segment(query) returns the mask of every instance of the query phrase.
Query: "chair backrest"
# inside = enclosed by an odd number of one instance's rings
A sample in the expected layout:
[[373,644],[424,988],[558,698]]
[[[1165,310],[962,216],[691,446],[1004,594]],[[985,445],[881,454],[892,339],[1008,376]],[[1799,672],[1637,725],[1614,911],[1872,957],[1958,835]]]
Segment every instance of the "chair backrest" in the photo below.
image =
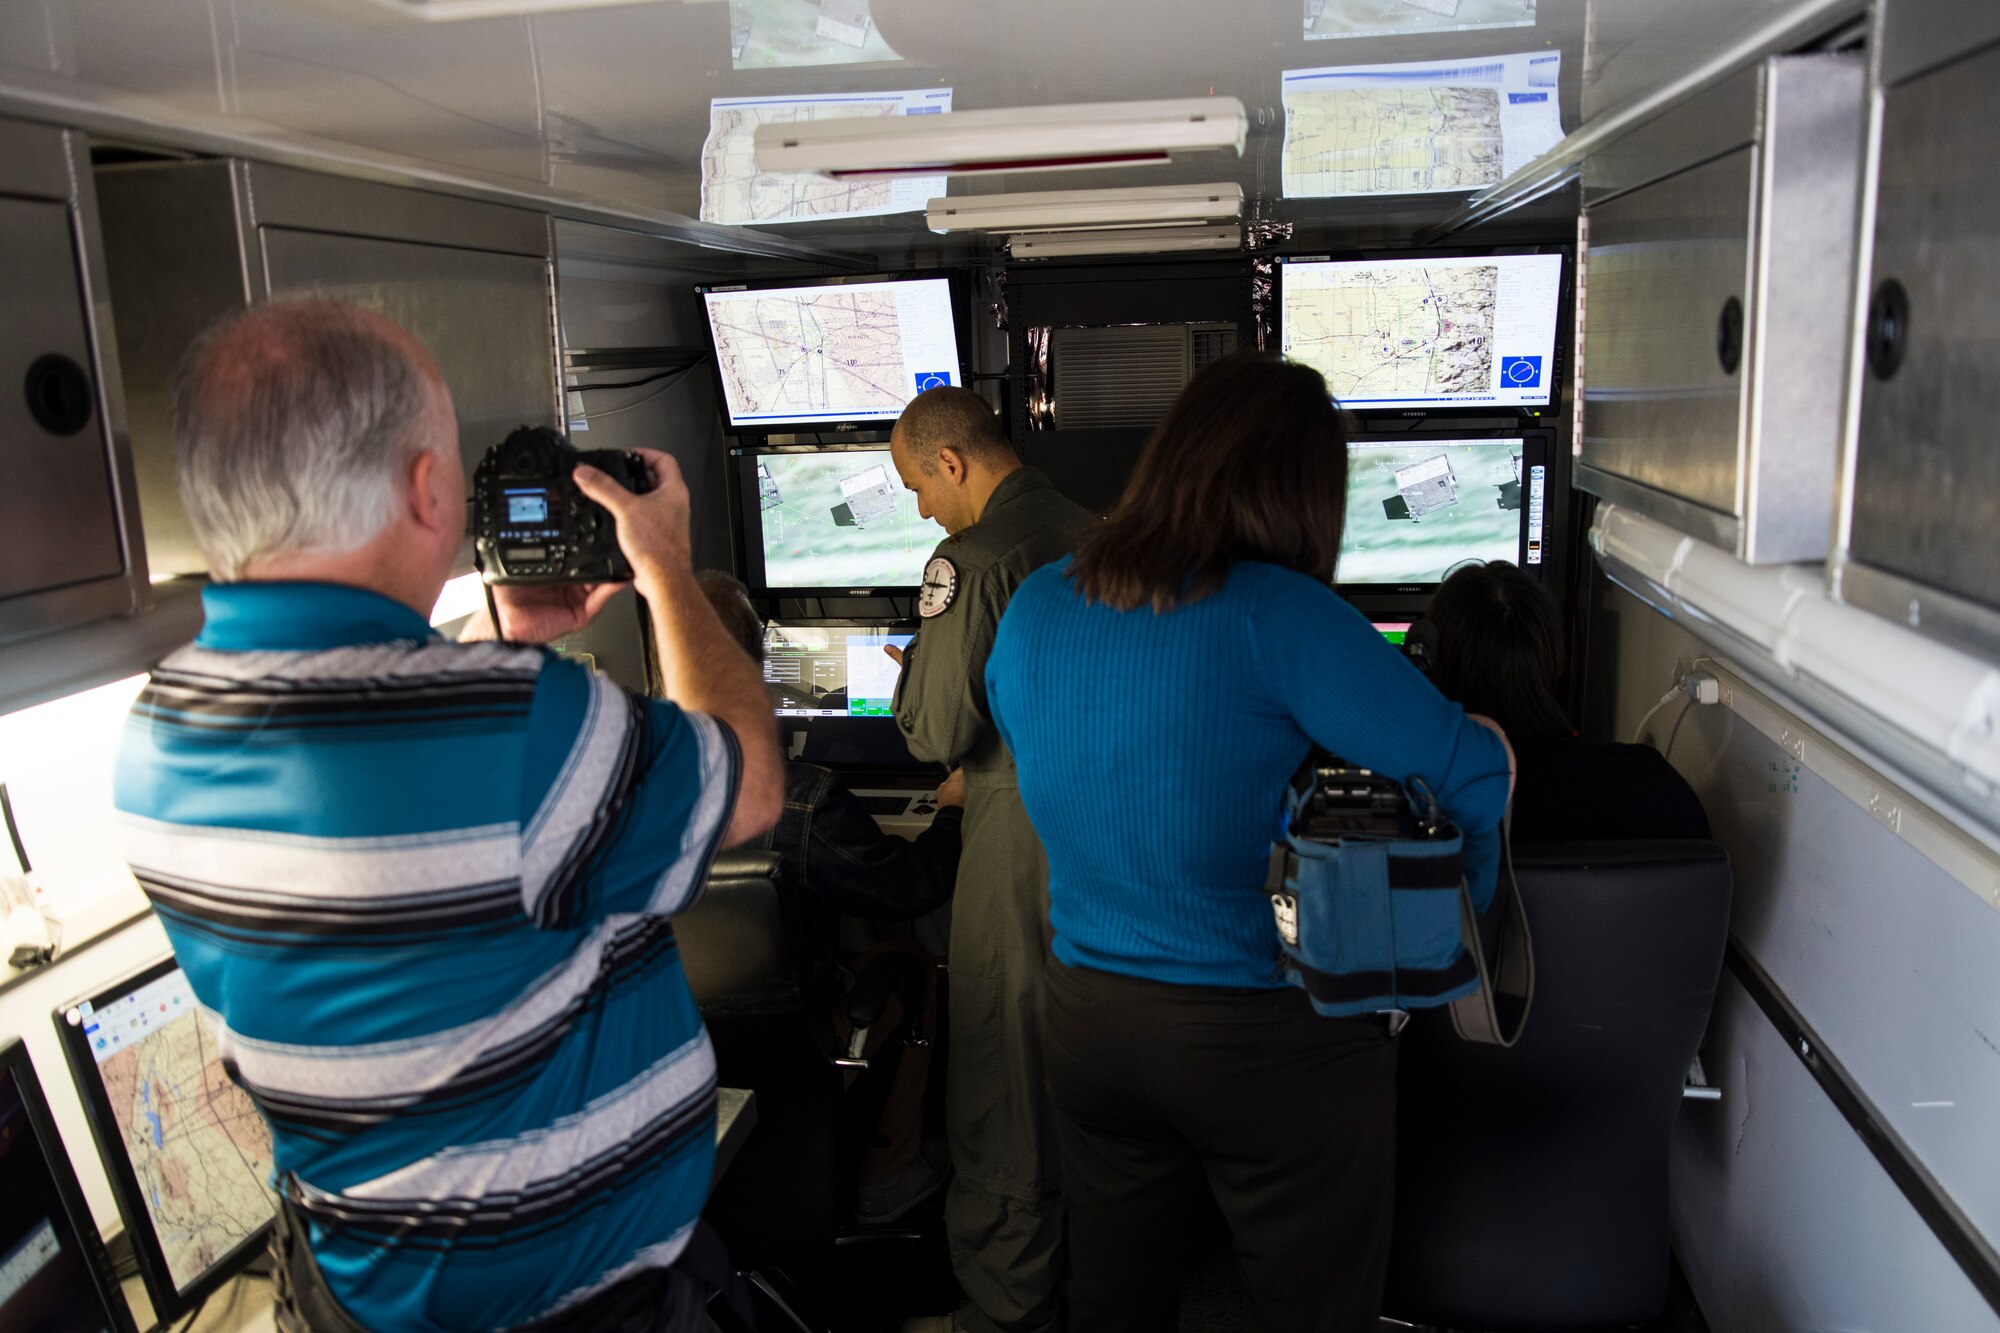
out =
[[705,1016],[796,1012],[800,1004],[800,982],[779,888],[780,857],[771,851],[733,850],[720,853],[713,862],[705,894],[694,908],[677,916],[673,923],[688,984]]
[[1701,1041],[1716,987],[1728,930],[1731,881],[1726,852],[1711,841],[1550,844],[1516,850],[1515,863],[1534,938],[1538,982],[1527,1030],[1513,1050],[1460,1042],[1443,1014],[1424,1014],[1404,1031],[1400,1056],[1396,1219],[1386,1313],[1414,1322],[1492,1330],[1585,1328],[1641,1322],[1657,1315],[1665,1303],[1669,1268],[1666,1197],[1669,1144],[1686,1071]]

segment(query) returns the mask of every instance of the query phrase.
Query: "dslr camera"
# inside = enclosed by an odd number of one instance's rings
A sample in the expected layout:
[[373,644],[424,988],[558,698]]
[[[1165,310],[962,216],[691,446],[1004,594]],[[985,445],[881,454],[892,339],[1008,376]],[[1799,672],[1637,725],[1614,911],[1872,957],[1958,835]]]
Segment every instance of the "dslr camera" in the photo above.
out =
[[487,452],[474,473],[472,524],[478,565],[488,584],[559,584],[613,582],[632,579],[634,572],[617,544],[614,518],[575,486],[572,473],[580,463],[594,467],[637,494],[651,489],[651,471],[639,455],[617,451],[578,451],[563,433],[548,427],[522,427]]
[[1405,784],[1321,751],[1309,757],[1293,780],[1293,789],[1308,793],[1294,810],[1291,827],[1294,836],[1331,845],[1350,838],[1411,840],[1439,837],[1448,826],[1441,810],[1416,779],[1412,783],[1425,800],[1420,809]]

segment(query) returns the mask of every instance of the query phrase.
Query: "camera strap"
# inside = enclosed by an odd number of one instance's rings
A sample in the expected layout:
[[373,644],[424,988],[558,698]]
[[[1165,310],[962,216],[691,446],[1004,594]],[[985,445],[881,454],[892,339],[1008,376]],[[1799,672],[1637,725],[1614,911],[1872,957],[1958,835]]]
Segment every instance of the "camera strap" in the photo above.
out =
[[[1501,826],[1502,870],[1496,889],[1496,906],[1500,915],[1493,964],[1490,968],[1468,884],[1460,883],[1461,930],[1481,983],[1476,991],[1448,1005],[1455,1033],[1464,1040],[1511,1049],[1524,1031],[1532,1004],[1535,976],[1530,926],[1512,860],[1511,801]],[[1499,1014],[1498,996],[1505,995],[1520,1002],[1510,1030],[1504,1029]]]

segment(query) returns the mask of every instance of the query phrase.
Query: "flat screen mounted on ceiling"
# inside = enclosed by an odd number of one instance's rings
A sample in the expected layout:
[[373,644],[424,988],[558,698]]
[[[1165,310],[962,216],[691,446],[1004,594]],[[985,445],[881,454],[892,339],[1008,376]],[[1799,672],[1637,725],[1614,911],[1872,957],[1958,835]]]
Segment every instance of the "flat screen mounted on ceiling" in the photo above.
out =
[[1341,406],[1359,412],[1540,411],[1556,402],[1563,255],[1551,254],[1288,260],[1281,266],[1280,345],[1284,354],[1318,369]]
[[911,398],[931,386],[964,385],[954,280],[940,273],[849,279],[828,279],[783,286],[712,286],[700,288],[730,431],[741,434],[891,427]]

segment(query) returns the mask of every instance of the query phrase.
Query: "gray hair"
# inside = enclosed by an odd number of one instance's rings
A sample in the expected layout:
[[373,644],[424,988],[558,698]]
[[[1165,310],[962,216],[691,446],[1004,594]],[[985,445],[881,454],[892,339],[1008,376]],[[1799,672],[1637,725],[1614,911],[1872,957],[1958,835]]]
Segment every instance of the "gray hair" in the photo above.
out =
[[394,515],[407,465],[425,446],[423,423],[433,399],[413,340],[386,319],[358,307],[316,300],[279,302],[234,313],[209,328],[190,349],[176,376],[172,406],[178,491],[215,580],[234,581],[255,561],[279,554],[305,551],[346,552],[364,545],[382,531]]

